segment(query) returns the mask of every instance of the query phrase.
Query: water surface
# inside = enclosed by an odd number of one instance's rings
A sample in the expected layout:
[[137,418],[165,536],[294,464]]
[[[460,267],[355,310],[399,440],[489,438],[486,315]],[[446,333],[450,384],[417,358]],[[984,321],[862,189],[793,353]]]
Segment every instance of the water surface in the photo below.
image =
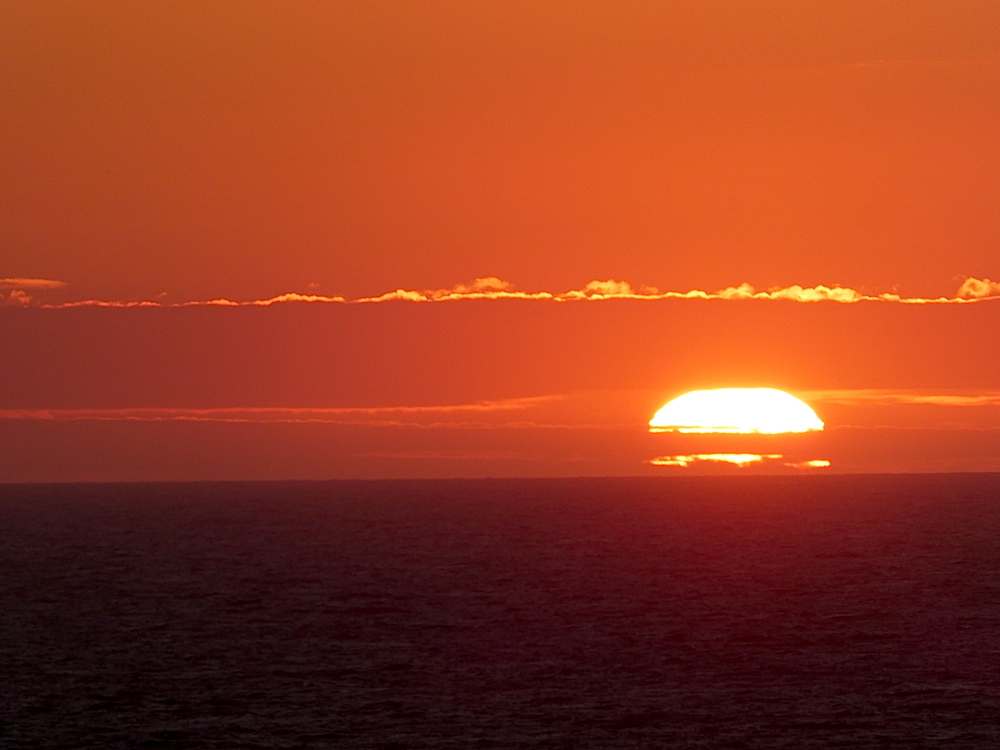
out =
[[595,748],[983,748],[1000,746],[1000,475],[934,475],[369,482],[0,486],[0,746],[14,748],[509,748],[536,747]]

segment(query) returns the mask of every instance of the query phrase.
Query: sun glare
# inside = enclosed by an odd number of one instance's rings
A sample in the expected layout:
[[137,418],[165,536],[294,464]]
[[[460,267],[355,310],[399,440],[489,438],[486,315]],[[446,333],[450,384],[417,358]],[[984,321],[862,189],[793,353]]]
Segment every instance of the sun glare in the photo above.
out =
[[649,423],[650,432],[767,434],[798,433],[824,430],[824,424],[807,404],[785,392],[769,388],[727,388],[723,389],[691,391],[672,400],[658,410]]

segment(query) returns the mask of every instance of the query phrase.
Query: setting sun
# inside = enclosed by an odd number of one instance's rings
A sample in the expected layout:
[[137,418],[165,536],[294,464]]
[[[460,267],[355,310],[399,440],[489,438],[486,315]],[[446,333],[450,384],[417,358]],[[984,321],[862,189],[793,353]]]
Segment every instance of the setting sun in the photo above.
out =
[[769,434],[806,432],[824,430],[824,424],[807,404],[785,392],[769,388],[726,388],[724,389],[691,391],[672,400],[658,410],[648,424],[652,432]]

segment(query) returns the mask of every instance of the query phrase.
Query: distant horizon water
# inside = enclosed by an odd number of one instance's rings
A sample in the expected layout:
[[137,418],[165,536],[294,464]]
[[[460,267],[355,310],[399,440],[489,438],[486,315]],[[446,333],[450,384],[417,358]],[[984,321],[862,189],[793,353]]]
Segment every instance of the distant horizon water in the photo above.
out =
[[0,748],[98,747],[119,750],[138,747],[427,749],[552,747],[803,748],[977,749],[1000,746],[1000,474],[806,475],[0,485],[0,675]]

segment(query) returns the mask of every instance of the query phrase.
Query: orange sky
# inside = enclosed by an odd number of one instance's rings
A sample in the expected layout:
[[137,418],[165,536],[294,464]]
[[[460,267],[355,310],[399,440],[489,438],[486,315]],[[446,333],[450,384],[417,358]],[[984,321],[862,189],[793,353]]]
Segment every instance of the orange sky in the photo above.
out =
[[[418,2],[41,3],[12,0],[0,6],[0,145],[0,345],[9,369],[0,380],[0,480],[650,473],[649,457],[688,448],[648,436],[641,427],[658,405],[684,388],[749,385],[855,394],[814,404],[831,428],[814,447],[843,471],[1000,469],[1000,372],[992,331],[1000,330],[1000,301],[920,306],[899,303],[675,300],[388,302],[370,305],[283,303],[264,308],[31,309],[81,300],[249,301],[292,292],[353,299],[398,290],[435,290],[493,275],[521,291],[563,293],[606,278],[669,291],[845,285],[863,294],[954,298],[965,279],[1000,279],[1000,3],[990,2]],[[304,421],[261,418],[195,420],[188,409],[342,409],[480,404],[527,397],[549,399],[487,410],[461,427],[441,425],[456,416],[407,411],[419,426],[382,413]],[[905,403],[870,393],[982,397],[988,401]],[[55,419],[23,410],[61,410]],[[146,420],[148,408],[175,410]]]

